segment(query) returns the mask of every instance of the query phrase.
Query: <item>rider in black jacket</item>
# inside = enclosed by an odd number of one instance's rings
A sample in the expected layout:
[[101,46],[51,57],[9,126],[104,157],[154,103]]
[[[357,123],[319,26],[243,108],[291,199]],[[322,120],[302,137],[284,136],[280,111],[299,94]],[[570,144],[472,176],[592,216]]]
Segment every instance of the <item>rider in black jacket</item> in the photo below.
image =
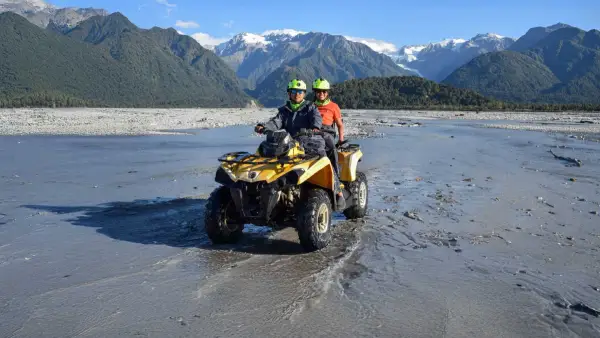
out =
[[[277,115],[264,124],[258,124],[255,128],[255,132],[260,133],[267,131],[274,131],[280,129],[285,129],[290,135],[294,136],[302,129],[317,131],[321,132],[322,124],[322,117],[316,106],[311,102],[304,99],[306,93],[307,87],[304,81],[295,79],[288,83],[287,89],[289,100],[286,104],[278,109]],[[315,135],[311,137],[299,139],[304,148],[307,153],[314,153],[322,156],[326,156],[325,149],[325,141],[321,135]],[[334,170],[335,183],[337,195],[337,204],[343,209],[345,205],[345,200],[341,191],[339,179],[336,172]]]

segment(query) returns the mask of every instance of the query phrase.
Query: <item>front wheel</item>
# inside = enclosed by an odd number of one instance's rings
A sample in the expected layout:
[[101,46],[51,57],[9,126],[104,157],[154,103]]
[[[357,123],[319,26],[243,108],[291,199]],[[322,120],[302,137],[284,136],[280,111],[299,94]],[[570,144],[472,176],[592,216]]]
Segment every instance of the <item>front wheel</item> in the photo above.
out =
[[368,183],[367,178],[365,173],[361,172],[357,172],[357,179],[349,184],[349,189],[351,193],[352,202],[352,206],[348,208],[343,212],[347,219],[356,219],[361,218],[365,216],[367,212],[368,202]]
[[300,243],[305,251],[309,252],[319,250],[325,247],[330,243],[332,236],[331,229],[332,209],[331,200],[327,192],[320,188],[312,188],[307,191],[307,197],[303,200],[303,204],[300,208],[297,219],[297,227]]
[[227,187],[221,186],[213,191],[210,196],[206,205],[204,226],[207,234],[213,244],[231,244],[235,243],[241,238],[244,227],[244,223],[237,220],[237,213],[230,193]]

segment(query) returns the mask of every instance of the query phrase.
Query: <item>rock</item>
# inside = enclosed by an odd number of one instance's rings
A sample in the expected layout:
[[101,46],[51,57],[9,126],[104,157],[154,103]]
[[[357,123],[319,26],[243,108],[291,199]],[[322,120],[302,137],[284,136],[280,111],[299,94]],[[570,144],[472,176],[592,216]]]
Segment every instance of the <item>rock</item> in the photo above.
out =
[[591,315],[595,317],[599,317],[600,315],[600,311],[590,307],[585,304],[581,303],[575,303],[577,304],[570,305],[569,308],[574,311],[581,312]]
[[404,216],[411,219],[416,220],[423,222],[423,219],[415,213],[413,212],[408,212],[408,211],[404,213]]
[[576,182],[576,178],[570,178],[569,180],[572,182]]

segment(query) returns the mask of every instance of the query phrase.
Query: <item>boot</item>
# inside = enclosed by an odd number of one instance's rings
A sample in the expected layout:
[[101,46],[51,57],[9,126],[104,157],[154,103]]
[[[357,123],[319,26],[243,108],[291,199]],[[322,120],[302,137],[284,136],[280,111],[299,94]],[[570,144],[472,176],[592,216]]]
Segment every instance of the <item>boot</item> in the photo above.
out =
[[346,202],[342,192],[341,194],[336,195],[336,199],[337,207],[338,211],[341,211],[345,209],[346,207]]

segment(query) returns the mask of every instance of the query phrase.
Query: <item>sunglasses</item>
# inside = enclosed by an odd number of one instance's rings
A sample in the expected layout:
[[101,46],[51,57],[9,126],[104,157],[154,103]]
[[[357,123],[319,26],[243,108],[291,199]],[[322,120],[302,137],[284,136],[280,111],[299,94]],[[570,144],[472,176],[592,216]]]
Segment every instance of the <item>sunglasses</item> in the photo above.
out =
[[315,90],[313,91],[317,94],[322,93],[326,93],[329,91],[325,90]]
[[293,89],[289,90],[289,93],[294,94],[302,94],[306,91],[302,90],[296,89]]

